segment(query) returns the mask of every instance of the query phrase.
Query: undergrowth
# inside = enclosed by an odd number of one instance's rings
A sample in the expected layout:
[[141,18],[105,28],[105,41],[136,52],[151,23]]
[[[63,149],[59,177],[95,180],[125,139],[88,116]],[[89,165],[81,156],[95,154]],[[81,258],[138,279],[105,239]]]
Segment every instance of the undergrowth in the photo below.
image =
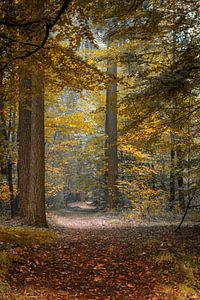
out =
[[200,299],[200,295],[198,291],[198,287],[199,283],[197,277],[195,276],[198,272],[197,263],[197,259],[195,255],[188,255],[186,259],[179,251],[178,256],[169,249],[164,249],[157,255],[157,261],[164,273],[166,270],[165,266],[168,265],[168,272],[171,278],[176,277],[174,278],[179,278],[179,282],[176,286],[168,285],[164,285],[160,287],[160,293],[168,298],[166,299],[177,300]]

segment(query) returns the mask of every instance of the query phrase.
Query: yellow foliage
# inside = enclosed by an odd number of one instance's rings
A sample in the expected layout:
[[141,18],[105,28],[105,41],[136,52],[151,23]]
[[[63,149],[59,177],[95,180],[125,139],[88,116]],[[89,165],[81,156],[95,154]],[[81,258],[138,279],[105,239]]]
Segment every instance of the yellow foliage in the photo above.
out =
[[5,183],[1,183],[0,186],[0,200],[6,201],[10,200],[9,199],[10,194],[8,185]]

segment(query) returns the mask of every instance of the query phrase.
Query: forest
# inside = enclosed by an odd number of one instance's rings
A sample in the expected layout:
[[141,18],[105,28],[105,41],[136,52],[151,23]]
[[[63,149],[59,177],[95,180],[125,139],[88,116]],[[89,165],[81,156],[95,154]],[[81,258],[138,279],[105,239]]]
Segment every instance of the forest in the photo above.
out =
[[197,0],[0,0],[0,171],[0,300],[59,299],[179,300],[200,299],[199,263],[200,243],[200,90],[200,4]]

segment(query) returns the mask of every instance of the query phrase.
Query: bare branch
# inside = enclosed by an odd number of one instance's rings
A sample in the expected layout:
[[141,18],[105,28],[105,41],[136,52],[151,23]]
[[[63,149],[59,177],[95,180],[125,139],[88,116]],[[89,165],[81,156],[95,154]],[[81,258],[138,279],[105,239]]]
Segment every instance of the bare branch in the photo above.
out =
[[177,228],[176,227],[175,232],[179,230],[181,226],[184,221],[187,214],[189,208],[191,208],[190,204],[193,199],[194,199],[196,192],[196,190],[194,190],[192,196],[190,197],[189,198],[185,211],[181,221]]
[[5,35],[0,35],[0,38],[9,40],[14,43],[18,43],[24,45],[36,47],[38,47],[38,45],[36,44],[25,42],[17,40]]

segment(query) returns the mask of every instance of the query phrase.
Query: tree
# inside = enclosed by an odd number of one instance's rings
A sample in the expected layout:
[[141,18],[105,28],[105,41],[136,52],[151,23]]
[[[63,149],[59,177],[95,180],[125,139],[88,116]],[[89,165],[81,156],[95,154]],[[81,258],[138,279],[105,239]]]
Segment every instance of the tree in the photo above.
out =
[[[46,79],[46,91],[48,88],[48,84],[51,84],[51,88],[57,84],[57,93],[63,89],[66,85],[70,84],[72,88],[79,89],[83,87],[91,88],[96,85],[96,82],[100,82],[102,76],[100,71],[86,63],[74,53],[73,48],[73,43],[76,47],[80,37],[76,33],[81,28],[87,36],[87,31],[84,24],[84,20],[80,20],[80,28],[73,24],[72,17],[70,13],[63,27],[68,27],[69,32],[67,38],[70,42],[70,46],[65,46],[64,41],[66,38],[66,31],[61,27],[57,26],[56,31],[56,37],[52,37],[49,43],[51,51],[41,49],[36,53],[32,53],[32,57],[26,58],[25,66],[21,70],[22,76],[26,75],[30,76],[29,97],[30,95],[29,103],[25,100],[20,104],[20,108],[24,109],[23,105],[25,105],[26,112],[20,111],[20,121],[28,122],[26,127],[24,124],[19,124],[21,140],[19,149],[20,162],[19,175],[19,194],[23,195],[21,202],[22,216],[25,216],[26,223],[41,226],[46,225],[45,216],[45,203],[44,180],[44,90],[43,81],[44,75]],[[44,13],[41,3],[35,1],[31,2],[25,13],[30,13],[33,19],[41,20]],[[29,41],[31,43],[40,44],[44,34],[43,22],[38,24],[32,25],[33,35]],[[81,68],[84,75],[82,80],[77,80],[77,70]],[[69,72],[66,77],[66,69],[64,66],[64,62],[69,66]],[[22,137],[28,135],[30,143],[27,143]],[[27,87],[22,86],[22,96]],[[46,60],[43,59],[43,53],[46,53]],[[38,37],[34,36],[37,28]],[[27,157],[23,157],[23,153],[27,153]],[[58,21],[58,14],[55,19]],[[29,74],[26,73],[28,67]],[[62,64],[59,63],[62,59]],[[90,80],[87,79],[90,75]],[[26,173],[26,178],[23,177]],[[26,119],[23,118],[27,115]]]
[[[30,68],[30,60],[23,63],[20,70],[20,92],[19,121],[19,187],[20,209],[21,217],[25,218],[27,224],[41,226],[46,226],[45,203],[45,183],[44,176],[45,172],[44,159],[44,93],[43,78],[42,65],[35,60],[31,59],[32,65]],[[44,12],[44,3],[37,0],[26,3],[28,5],[26,13],[31,15],[33,19],[41,19]],[[39,27],[37,38],[33,35],[32,40],[39,44],[41,41],[43,34],[43,29]]]
[[[109,209],[115,209],[117,205],[117,187],[118,165],[117,142],[117,85],[115,82],[111,82],[106,91],[106,126],[105,131],[106,129],[106,146],[105,144],[106,149],[105,153],[106,163],[106,199],[107,205]],[[115,81],[117,76],[117,64],[112,62],[108,62],[107,72]]]
[[23,62],[20,68],[19,73],[19,110],[18,133],[19,146],[18,155],[18,193],[20,201],[20,215],[23,219],[26,217],[28,206],[29,189],[30,173],[30,160],[31,138],[31,114],[32,104],[31,100],[32,94],[32,84],[31,71],[27,64],[27,62]]

